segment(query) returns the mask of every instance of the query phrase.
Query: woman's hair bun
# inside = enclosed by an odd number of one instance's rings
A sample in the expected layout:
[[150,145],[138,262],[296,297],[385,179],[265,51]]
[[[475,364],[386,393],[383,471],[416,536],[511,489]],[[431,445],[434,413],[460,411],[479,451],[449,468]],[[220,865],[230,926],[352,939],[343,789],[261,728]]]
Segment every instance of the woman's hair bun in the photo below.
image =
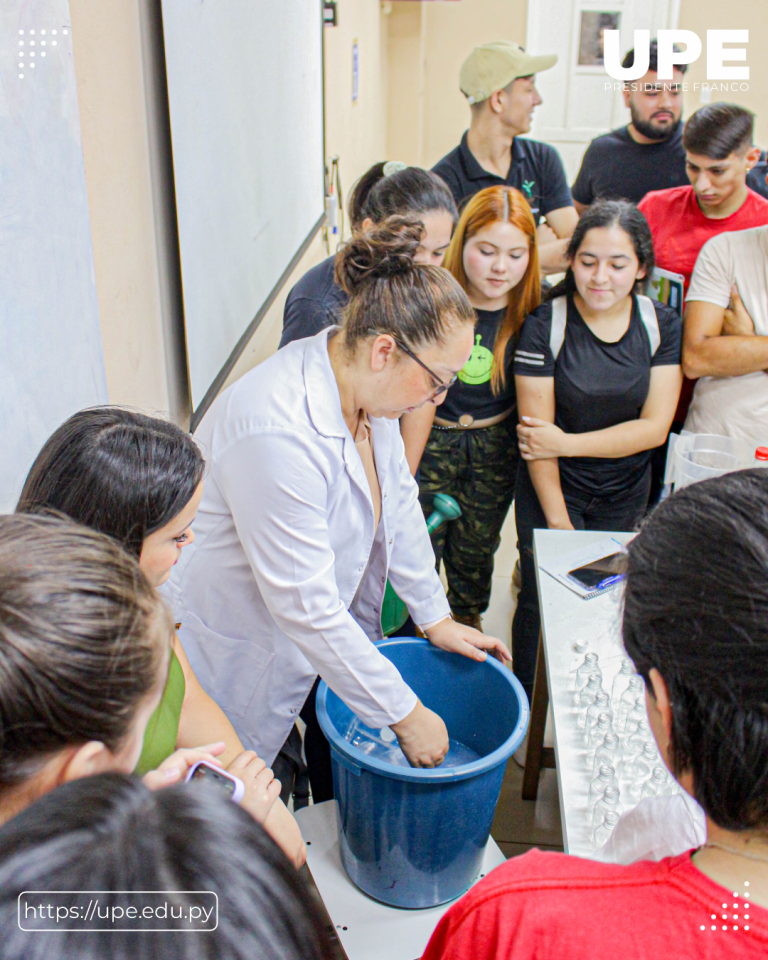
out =
[[340,287],[351,297],[365,285],[376,280],[410,272],[416,267],[414,259],[424,232],[424,224],[416,218],[394,215],[387,218],[367,232],[353,237],[336,255],[335,268],[335,278]]

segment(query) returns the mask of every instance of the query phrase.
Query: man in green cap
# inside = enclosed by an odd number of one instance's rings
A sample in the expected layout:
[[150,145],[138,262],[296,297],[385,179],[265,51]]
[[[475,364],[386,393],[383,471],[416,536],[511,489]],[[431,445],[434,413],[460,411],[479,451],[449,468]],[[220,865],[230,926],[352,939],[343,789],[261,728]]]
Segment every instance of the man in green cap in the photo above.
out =
[[535,86],[535,73],[553,67],[557,60],[556,55],[532,56],[516,43],[509,41],[495,41],[475,48],[460,68],[460,87],[471,107],[470,129],[463,136],[460,145],[436,164],[433,169],[449,186],[460,209],[469,197],[489,186],[506,185],[517,188],[528,200],[537,223],[543,218],[559,240],[540,244],[539,255],[543,273],[555,273],[566,269],[565,250],[578,219],[572,200],[562,161],[557,151],[551,145],[521,137],[530,130],[532,111],[542,102]]

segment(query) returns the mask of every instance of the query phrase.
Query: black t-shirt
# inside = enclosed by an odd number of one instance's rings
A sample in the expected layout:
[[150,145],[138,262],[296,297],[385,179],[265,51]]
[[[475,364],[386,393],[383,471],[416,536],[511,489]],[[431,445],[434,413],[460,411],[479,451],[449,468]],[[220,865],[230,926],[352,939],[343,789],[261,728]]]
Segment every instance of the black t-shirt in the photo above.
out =
[[611,199],[626,199],[638,204],[649,191],[689,185],[686,169],[686,157],[682,142],[682,125],[678,125],[674,134],[666,140],[646,145],[634,142],[626,126],[592,140],[584,155],[579,173],[572,187],[573,198],[580,203],[588,205],[598,198]]
[[[568,433],[582,433],[600,430],[639,418],[649,390],[651,367],[665,365],[678,365],[681,361],[682,324],[677,313],[666,305],[653,301],[659,327],[660,343],[653,357],[647,331],[640,315],[637,299],[634,295],[628,330],[618,342],[610,343],[599,339],[586,324],[569,295],[568,300],[564,341],[555,362],[550,349],[552,303],[544,303],[526,318],[516,349],[514,367],[516,375],[530,377],[554,377],[555,397],[555,424]],[[576,457],[558,459],[562,486],[593,496],[618,495],[634,487],[650,467],[651,450],[620,458],[598,458]]]
[[340,323],[340,314],[348,301],[348,297],[334,280],[334,257],[330,257],[307,272],[290,291],[285,304],[283,327],[279,348],[295,340],[313,336],[328,327]]
[[445,401],[437,409],[437,417],[456,422],[465,414],[471,414],[476,420],[490,418],[517,407],[513,372],[514,338],[511,338],[505,353],[505,365],[506,381],[498,395],[494,395],[491,386],[493,367],[493,350],[498,330],[506,314],[506,307],[497,311],[476,310],[477,320],[475,331],[475,343],[470,358],[458,375],[459,379],[448,391]]
[[759,162],[747,174],[746,182],[748,187],[763,197],[768,199],[768,185],[765,180],[768,175],[768,162],[766,162],[766,153],[762,152]]
[[540,217],[554,210],[573,205],[562,161],[556,149],[547,144],[521,137],[514,137],[511,150],[512,157],[509,171],[505,180],[483,169],[469,149],[466,131],[459,146],[438,162],[431,170],[444,180],[453,194],[457,206],[460,210],[466,200],[487,187],[505,185],[518,189],[528,200],[537,223]]

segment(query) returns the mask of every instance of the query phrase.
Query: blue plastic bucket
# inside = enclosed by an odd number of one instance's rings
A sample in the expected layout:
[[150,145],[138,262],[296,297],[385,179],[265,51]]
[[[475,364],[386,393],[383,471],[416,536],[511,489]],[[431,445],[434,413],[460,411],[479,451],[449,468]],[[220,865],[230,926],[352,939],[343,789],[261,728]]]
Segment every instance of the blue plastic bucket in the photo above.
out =
[[403,908],[426,908],[450,901],[466,891],[480,871],[507,760],[522,741],[528,724],[528,700],[514,674],[490,657],[483,663],[439,650],[423,639],[397,638],[378,643],[379,650],[392,661],[424,705],[438,713],[445,722],[451,739],[477,753],[478,759],[458,766],[418,769],[386,762],[369,755],[347,739],[350,729],[377,737],[378,733],[363,726],[348,707],[322,682],[319,687],[316,704],[319,722],[330,743],[342,862],[351,880],[366,894],[384,903]]

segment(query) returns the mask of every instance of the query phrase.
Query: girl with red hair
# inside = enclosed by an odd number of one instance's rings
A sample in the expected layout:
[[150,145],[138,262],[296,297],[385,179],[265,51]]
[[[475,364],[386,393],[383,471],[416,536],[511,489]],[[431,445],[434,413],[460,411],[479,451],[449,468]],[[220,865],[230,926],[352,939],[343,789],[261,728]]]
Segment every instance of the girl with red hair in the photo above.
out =
[[536,225],[528,203],[520,192],[508,186],[487,187],[469,200],[462,214],[443,263],[467,294],[477,316],[473,352],[436,416],[420,466],[420,497],[425,514],[431,512],[435,494],[444,492],[455,498],[463,511],[460,518],[443,525],[432,538],[438,563],[443,559],[448,583],[448,598],[454,618],[478,629],[490,598],[494,554],[500,542],[500,532],[513,498],[518,459],[516,394],[512,364],[516,343],[524,318],[540,303],[540,275],[536,241]]

